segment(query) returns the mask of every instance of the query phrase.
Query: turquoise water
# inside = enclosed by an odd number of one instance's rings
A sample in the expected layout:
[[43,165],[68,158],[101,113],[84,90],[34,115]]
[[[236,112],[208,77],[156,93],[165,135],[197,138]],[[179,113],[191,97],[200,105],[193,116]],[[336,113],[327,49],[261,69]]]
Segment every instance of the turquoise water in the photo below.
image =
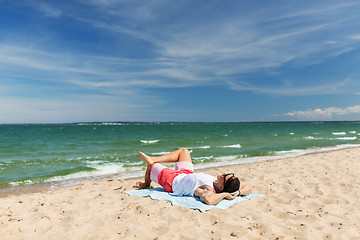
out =
[[316,122],[294,123],[160,123],[130,123],[92,123],[58,124],[16,125],[0,125],[0,188],[29,185],[47,182],[81,181],[85,179],[102,178],[114,173],[118,177],[123,178],[142,175],[144,167],[137,154],[139,150],[151,155],[161,155],[183,147],[190,149],[196,168],[225,165],[231,163],[243,163],[268,160],[274,158],[294,156],[312,152],[353,146],[359,144],[360,122]]

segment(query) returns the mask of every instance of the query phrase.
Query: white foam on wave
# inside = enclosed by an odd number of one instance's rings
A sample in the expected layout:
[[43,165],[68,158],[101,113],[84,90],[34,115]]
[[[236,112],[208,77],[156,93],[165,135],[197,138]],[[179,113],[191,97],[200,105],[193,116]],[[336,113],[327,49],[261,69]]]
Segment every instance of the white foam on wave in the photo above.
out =
[[88,122],[90,123],[85,122],[83,123],[78,123],[75,125],[82,126],[102,126],[100,125],[109,126],[107,125],[113,126],[128,125],[129,125],[129,123],[125,123],[113,122],[100,122],[94,123]]
[[189,149],[208,149],[212,147],[209,146],[199,146],[195,147],[189,147]]
[[221,146],[224,148],[241,148],[241,145],[239,144],[235,144],[233,145]]
[[97,174],[94,172],[76,172],[78,173],[74,173],[62,176],[55,176],[50,178],[44,181],[47,182],[57,182],[62,181],[75,180],[89,178],[99,176],[102,174]]
[[92,171],[86,171],[74,173],[62,176],[58,176],[52,177],[46,180],[45,182],[54,182],[59,181],[74,180],[78,179],[87,178],[97,177],[115,174],[126,171],[122,164],[108,163],[110,164],[97,164],[101,162],[98,161],[96,162],[88,162],[87,166],[96,169]]
[[205,156],[201,157],[193,157],[193,159],[199,161],[204,162],[202,161],[213,159],[213,156]]
[[103,125],[115,125],[113,126],[126,125],[123,123],[109,122],[104,122],[100,124]]
[[224,156],[216,157],[215,160],[218,161],[225,162],[232,161],[240,158],[238,157],[240,156],[231,155],[229,156]]
[[333,139],[342,140],[355,140],[358,138],[355,136],[353,137],[343,137],[335,138]]
[[355,131],[349,131],[349,133],[354,134],[358,133]]
[[329,140],[356,140],[357,138],[356,136],[350,137],[344,137],[328,138],[321,138],[323,137],[317,138],[312,136],[308,136],[306,137],[302,137],[306,140],[320,140],[324,139]]
[[292,157],[302,155],[310,152],[314,150],[312,149],[305,149],[307,150],[299,149],[293,149],[295,150],[290,150],[276,151],[274,152],[274,156],[279,157]]
[[13,186],[26,185],[30,185],[38,183],[31,180],[17,180],[19,181],[10,182],[9,184]]
[[151,154],[152,155],[161,155],[159,156],[164,155],[165,155],[171,152],[156,152]]
[[153,144],[158,142],[161,140],[140,140],[141,143],[148,144]]
[[333,135],[346,135],[346,132],[332,132]]
[[314,140],[316,138],[313,136],[307,136],[302,138],[305,138],[303,139],[310,140]]
[[[93,168],[95,170],[89,171],[85,171],[73,173],[67,175],[50,177],[44,181],[45,183],[52,182],[56,182],[75,181],[77,180],[81,182],[81,180],[86,179],[90,179],[96,177],[101,177],[118,173],[125,172],[126,170],[123,166],[123,164],[107,163],[103,161],[87,161],[87,167]],[[18,181],[10,182],[10,184],[14,186],[25,185],[30,185],[38,183],[38,181],[26,180],[20,180],[22,181]]]

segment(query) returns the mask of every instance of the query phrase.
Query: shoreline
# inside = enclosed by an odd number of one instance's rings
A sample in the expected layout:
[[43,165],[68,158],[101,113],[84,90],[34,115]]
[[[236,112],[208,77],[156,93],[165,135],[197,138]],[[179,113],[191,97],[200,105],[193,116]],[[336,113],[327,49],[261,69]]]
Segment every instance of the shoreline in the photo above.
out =
[[[33,184],[20,185],[16,185],[8,187],[0,188],[0,198],[2,198],[13,195],[19,195],[23,194],[40,192],[50,190],[54,190],[72,187],[83,183],[90,182],[104,181],[116,178],[116,179],[127,180],[138,179],[142,178],[145,170],[135,170],[132,174],[128,174],[120,173],[96,176],[79,178],[45,182]],[[258,163],[276,160],[282,160],[309,155],[329,152],[336,151],[340,151],[345,149],[360,148],[360,144],[344,144],[340,145],[322,147],[318,147],[311,149],[300,149],[301,153],[296,154],[274,155],[260,156],[240,158],[232,161],[225,162],[216,162],[194,164],[195,171],[204,171],[216,168],[222,168],[239,165],[255,164]]]
[[[264,196],[238,203],[225,210],[213,209],[204,213],[183,207],[173,206],[165,201],[150,200],[150,198],[130,196],[124,192],[134,189],[135,179],[112,179],[82,183],[72,187],[18,195],[10,195],[0,199],[0,234],[5,239],[176,239],[321,239],[360,239],[360,180],[358,176],[360,169],[360,147],[298,156],[286,159],[276,159],[262,162],[210,168],[202,171],[212,175],[225,172],[234,172],[240,179],[241,183],[254,186],[254,193],[260,193]],[[153,182],[152,187],[158,187]],[[192,231],[194,235],[187,235]]]

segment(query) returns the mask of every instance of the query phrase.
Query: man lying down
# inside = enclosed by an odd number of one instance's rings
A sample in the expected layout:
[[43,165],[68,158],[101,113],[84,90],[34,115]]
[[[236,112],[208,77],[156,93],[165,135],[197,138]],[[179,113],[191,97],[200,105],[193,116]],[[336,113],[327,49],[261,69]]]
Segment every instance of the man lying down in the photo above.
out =
[[[245,185],[241,186],[238,178],[231,173],[223,174],[219,175],[216,177],[203,173],[194,173],[193,163],[189,152],[187,149],[183,148],[162,156],[154,157],[149,156],[139,151],[139,156],[142,161],[147,164],[144,182],[137,182],[136,186],[141,189],[149,188],[152,180],[153,181],[161,185],[165,191],[172,193],[179,196],[192,196],[199,197],[202,202],[211,205],[215,205],[224,198],[230,200],[235,198],[240,195],[246,195],[252,191],[252,187]],[[160,164],[163,162],[175,162],[175,169],[168,168]]]

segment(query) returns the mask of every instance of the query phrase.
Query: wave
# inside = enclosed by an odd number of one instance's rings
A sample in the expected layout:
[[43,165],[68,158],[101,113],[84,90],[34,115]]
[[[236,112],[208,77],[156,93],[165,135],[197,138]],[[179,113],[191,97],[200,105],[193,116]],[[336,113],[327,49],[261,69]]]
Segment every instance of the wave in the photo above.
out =
[[140,140],[141,143],[148,144],[153,144],[158,142],[161,140]]
[[32,179],[18,180],[10,182],[8,183],[13,186],[29,185],[42,183],[46,183],[61,182],[60,185],[67,184],[72,185],[83,181],[87,179],[100,178],[107,176],[126,172],[126,168],[124,168],[124,164],[110,163],[106,161],[86,161],[86,167],[93,170],[85,170],[64,175],[59,175],[46,178],[47,177],[36,178]]
[[330,140],[333,138],[325,138],[321,137],[307,136],[308,137],[303,137],[303,139],[308,140],[320,140],[329,139],[327,140],[331,139]]
[[333,135],[346,135],[346,132],[332,132]]
[[315,137],[311,136],[305,136],[307,137],[303,137],[304,139],[309,140],[315,140]]
[[212,147],[209,146],[200,146],[196,147],[189,147],[189,149],[208,149]]
[[202,157],[193,157],[194,160],[204,162],[202,161],[213,159],[213,156],[204,156]]
[[330,140],[356,140],[357,138],[356,136],[350,137],[345,137],[329,138],[321,138],[323,137],[317,138],[312,136],[308,136],[306,137],[302,137],[306,140],[323,140],[321,139]]
[[89,179],[98,177],[102,177],[121,173],[126,171],[126,170],[123,165],[123,164],[110,163],[104,164],[97,164],[101,162],[101,161],[97,162],[88,162],[87,167],[93,168],[95,170],[89,171],[85,171],[73,173],[67,175],[61,176],[55,176],[47,179],[45,182],[57,182],[62,181],[60,182],[67,181],[73,181],[85,179],[89,178]]
[[239,156],[235,155],[231,155],[229,156],[220,156],[215,158],[216,161],[225,162],[227,162],[239,159]]
[[26,180],[18,180],[16,181],[10,182],[9,184],[13,186],[28,185],[30,185],[38,183],[38,181]]
[[233,145],[221,146],[224,148],[241,148],[241,145],[239,144],[235,144]]
[[343,137],[335,138],[333,139],[342,140],[355,140],[358,138],[354,136],[355,137]]
[[165,155],[171,152],[156,152],[151,154],[152,155],[161,155],[159,156]]
[[94,123],[88,122],[90,123],[84,122],[86,123],[78,123],[75,125],[82,126],[107,126],[111,125],[109,126],[114,126],[129,125],[129,123],[125,123],[113,122],[100,122]]

